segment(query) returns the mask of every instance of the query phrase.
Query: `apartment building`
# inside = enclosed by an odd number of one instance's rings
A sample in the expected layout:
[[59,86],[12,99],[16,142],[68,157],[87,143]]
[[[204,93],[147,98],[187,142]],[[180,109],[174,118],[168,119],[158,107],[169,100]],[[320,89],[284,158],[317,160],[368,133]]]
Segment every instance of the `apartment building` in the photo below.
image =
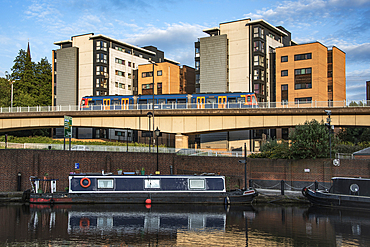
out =
[[[290,46],[295,44],[291,39],[291,34],[287,30],[280,26],[276,27],[263,20],[244,19],[222,23],[217,27],[202,30],[210,36],[201,38],[195,43],[196,92],[201,93],[234,92],[254,92],[259,102],[267,102],[276,100],[275,61],[275,50],[277,47]],[[223,132],[208,134],[202,134],[200,137],[200,144],[202,148],[215,148],[223,150],[239,150],[246,142],[249,150],[258,150],[264,131],[268,135],[273,136],[270,130],[256,131],[249,130],[247,131],[241,131]]]
[[[60,41],[53,43],[60,48],[52,51],[52,64],[53,74],[52,83],[53,87],[52,91],[53,105],[61,106],[72,105],[79,105],[81,97],[91,95],[95,96],[104,95],[131,95],[137,93],[137,81],[134,76],[140,64],[148,64],[150,60],[156,62],[165,62],[164,53],[152,46],[141,48],[101,34],[89,33],[75,36],[72,36],[70,40]],[[83,138],[105,138],[118,140],[119,138],[131,136],[131,141],[135,135],[132,130],[95,130],[80,128],[74,133],[74,137]],[[60,134],[60,130],[55,132]]]
[[287,47],[276,48],[276,82],[277,86],[276,101],[285,104],[292,101],[296,104],[305,104],[315,102],[328,102],[328,107],[338,102],[342,103],[346,98],[345,60],[345,53],[336,47],[329,48],[318,42],[303,44]]
[[259,102],[270,101],[274,98],[275,93],[274,68],[274,52],[277,47],[285,46],[289,46],[293,44],[290,33],[282,27],[276,27],[263,20],[258,20],[244,19],[235,21],[220,23],[218,27],[203,30],[209,37],[199,38],[198,42],[195,42],[195,55],[196,79],[197,91],[201,93],[220,92],[255,92]]
[[181,68],[178,63],[173,61],[172,63],[168,62],[156,63],[153,65],[152,64],[140,65],[138,67],[138,95],[153,95],[153,68],[154,66],[154,94],[190,94],[194,93],[195,83],[195,69],[185,65]]

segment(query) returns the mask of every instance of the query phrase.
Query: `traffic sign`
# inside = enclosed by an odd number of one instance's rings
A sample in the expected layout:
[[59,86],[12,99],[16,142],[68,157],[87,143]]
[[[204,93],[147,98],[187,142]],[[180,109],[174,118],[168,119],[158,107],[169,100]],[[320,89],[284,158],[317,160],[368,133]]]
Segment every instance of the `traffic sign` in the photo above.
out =
[[64,116],[64,137],[67,138],[72,138],[72,117],[68,116]]

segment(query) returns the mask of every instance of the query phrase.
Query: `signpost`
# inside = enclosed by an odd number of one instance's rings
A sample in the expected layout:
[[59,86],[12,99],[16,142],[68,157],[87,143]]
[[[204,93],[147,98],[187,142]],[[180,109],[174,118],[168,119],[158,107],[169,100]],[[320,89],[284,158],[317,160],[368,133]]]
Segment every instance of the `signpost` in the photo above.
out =
[[72,117],[68,116],[64,116],[64,151],[65,149],[65,138],[69,138],[69,150],[71,150],[71,146],[72,130]]

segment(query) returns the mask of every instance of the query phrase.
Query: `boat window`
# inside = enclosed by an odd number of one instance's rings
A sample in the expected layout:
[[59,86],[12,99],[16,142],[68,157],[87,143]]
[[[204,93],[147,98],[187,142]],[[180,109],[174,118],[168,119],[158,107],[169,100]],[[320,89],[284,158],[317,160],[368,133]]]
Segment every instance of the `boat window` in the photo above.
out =
[[205,189],[205,180],[203,179],[189,179],[189,188],[192,189]]
[[151,188],[160,188],[160,180],[158,179],[145,179],[145,187],[146,189]]
[[113,188],[113,179],[98,179],[98,188],[106,189],[109,188]]

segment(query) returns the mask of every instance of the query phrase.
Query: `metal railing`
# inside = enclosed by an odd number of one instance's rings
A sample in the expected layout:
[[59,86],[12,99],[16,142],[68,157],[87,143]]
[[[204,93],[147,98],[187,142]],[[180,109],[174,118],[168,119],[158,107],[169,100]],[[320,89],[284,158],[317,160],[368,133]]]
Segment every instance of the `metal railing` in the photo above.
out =
[[[370,101],[363,100],[361,101],[351,101],[345,100],[343,101],[334,101],[330,102],[326,101],[312,101],[308,103],[296,102],[259,102],[258,105],[248,105],[241,102],[235,103],[231,103],[229,102],[224,104],[212,103],[199,104],[197,103],[185,103],[181,104],[177,103],[165,104],[154,104],[154,110],[170,110],[177,109],[175,110],[190,109],[236,109],[259,108],[325,108],[348,107],[370,107]],[[67,111],[96,111],[119,110],[149,110],[153,109],[153,104],[131,104],[129,105],[96,105],[84,106],[82,107],[78,105],[58,106],[50,106],[6,107],[0,107],[0,113],[11,113],[34,112],[44,112]],[[354,102],[358,105],[356,106],[349,103]]]
[[[176,153],[177,155],[194,156],[206,156],[229,157],[243,157],[244,153],[241,151],[218,151],[206,149],[182,149],[176,148],[158,147],[158,153]],[[84,150],[70,150],[73,151],[89,151],[112,152],[149,152],[149,146],[118,146],[96,145],[83,145]],[[64,150],[64,144],[58,144],[36,143],[11,143],[7,142],[7,149],[30,149],[53,150]],[[5,142],[0,142],[0,148],[5,149]],[[151,153],[156,153],[156,147],[151,147]],[[67,150],[69,150],[69,145],[70,144],[66,143],[65,148]],[[72,149],[76,146],[82,146],[73,144]],[[247,155],[251,154],[253,152],[247,152]]]

